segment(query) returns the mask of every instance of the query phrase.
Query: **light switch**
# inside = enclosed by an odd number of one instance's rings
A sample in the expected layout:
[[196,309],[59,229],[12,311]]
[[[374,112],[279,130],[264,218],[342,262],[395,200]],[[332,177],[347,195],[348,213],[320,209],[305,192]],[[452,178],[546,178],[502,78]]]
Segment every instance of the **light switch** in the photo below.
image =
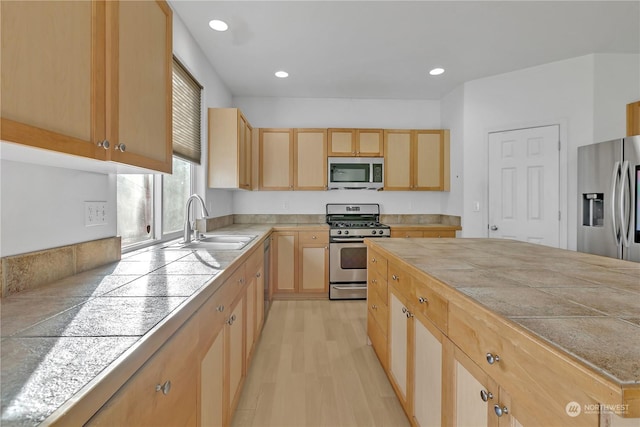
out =
[[475,212],[479,212],[480,210],[480,203],[479,201],[475,201],[473,205],[473,211]]
[[106,219],[107,203],[106,201],[85,201],[84,205],[85,209],[85,226],[103,225],[107,223]]

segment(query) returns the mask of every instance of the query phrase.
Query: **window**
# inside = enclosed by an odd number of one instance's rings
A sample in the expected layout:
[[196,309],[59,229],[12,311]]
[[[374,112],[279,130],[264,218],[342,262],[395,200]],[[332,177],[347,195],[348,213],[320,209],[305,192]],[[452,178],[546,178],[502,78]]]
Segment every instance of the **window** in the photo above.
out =
[[174,57],[173,72],[173,171],[171,175],[152,174],[138,175],[117,175],[117,232],[122,238],[122,247],[133,247],[161,239],[177,238],[183,230],[184,222],[184,210],[186,201],[193,192],[195,175],[194,170],[195,166],[200,164],[201,151],[200,147],[201,135],[201,86]]

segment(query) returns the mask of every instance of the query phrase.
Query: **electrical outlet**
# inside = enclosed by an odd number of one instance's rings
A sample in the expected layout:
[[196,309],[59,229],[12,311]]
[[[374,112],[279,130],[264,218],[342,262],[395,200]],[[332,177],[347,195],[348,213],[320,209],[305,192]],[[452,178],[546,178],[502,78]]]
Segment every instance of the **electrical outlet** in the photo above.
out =
[[103,225],[107,223],[106,219],[107,203],[106,201],[85,201],[85,226]]
[[288,210],[289,208],[289,203],[288,201],[284,201],[283,204],[283,208],[284,210]]

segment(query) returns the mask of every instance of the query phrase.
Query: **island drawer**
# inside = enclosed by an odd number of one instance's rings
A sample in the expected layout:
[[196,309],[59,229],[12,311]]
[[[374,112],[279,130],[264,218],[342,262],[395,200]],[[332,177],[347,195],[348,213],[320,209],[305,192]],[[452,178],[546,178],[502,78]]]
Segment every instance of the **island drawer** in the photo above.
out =
[[539,342],[519,331],[506,321],[475,305],[450,303],[449,310],[448,335],[452,342],[466,354],[504,389],[510,394],[514,407],[518,409],[518,414],[513,413],[522,425],[554,425],[561,419],[564,426],[582,425],[598,425],[597,415],[583,414],[576,418],[567,416],[566,407],[569,402],[576,402],[583,407],[589,405],[621,403],[621,396],[616,396],[615,390],[569,358],[561,355],[559,351]]
[[382,276],[375,272],[371,272],[368,274],[369,278],[369,286],[368,293],[377,293],[384,304],[388,307],[388,294],[387,296],[388,289],[386,277]]
[[442,332],[447,333],[448,323],[448,301],[436,292],[430,284],[431,279],[426,277],[417,278],[412,276],[411,284],[409,291],[406,295],[410,304],[422,314],[434,323]]
[[388,370],[387,336],[376,321],[370,308],[368,312],[367,329],[367,333],[373,348],[385,370]]
[[386,279],[387,276],[387,259],[378,252],[368,247],[368,271],[372,272],[376,272]]
[[388,316],[388,306],[386,302],[386,298],[382,299],[381,295],[377,292],[373,291],[374,292],[368,292],[368,301],[367,299],[368,308],[386,336],[387,332]]

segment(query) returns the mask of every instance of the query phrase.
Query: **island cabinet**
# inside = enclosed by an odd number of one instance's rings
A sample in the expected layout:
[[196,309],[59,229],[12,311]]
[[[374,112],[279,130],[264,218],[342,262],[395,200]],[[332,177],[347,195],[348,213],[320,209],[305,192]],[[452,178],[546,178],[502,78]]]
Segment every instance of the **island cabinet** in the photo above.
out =
[[259,128],[259,190],[325,190],[327,186],[327,134],[326,129],[281,129]]
[[368,258],[367,270],[368,278],[368,290],[367,297],[368,313],[367,328],[369,332],[369,338],[375,352],[384,368],[388,370],[388,352],[387,348],[388,322],[389,309],[388,304],[387,259],[379,253],[375,251],[368,251]]
[[412,190],[423,191],[449,191],[450,184],[449,169],[450,158],[449,149],[449,130],[384,130],[385,184],[385,190],[393,190],[408,191]]
[[328,131],[329,157],[382,157],[384,153],[383,133],[383,129],[353,129],[331,128]]
[[329,271],[328,267],[329,259],[328,249],[329,239],[328,230],[319,230],[302,229],[298,231],[278,231],[273,234],[274,261],[274,269],[273,273],[274,285],[273,293],[275,298],[282,299],[328,298]]
[[251,190],[252,180],[252,137],[253,129],[249,122],[238,108],[208,108],[208,142],[209,146],[208,157],[208,184],[210,188],[237,189]]
[[2,140],[92,159],[107,160],[169,173],[172,165],[172,96],[172,12],[165,1],[139,2],[114,1],[110,2],[95,1],[81,2],[52,1],[48,2],[1,2],[1,35],[3,42],[1,58],[2,98],[0,136]]

